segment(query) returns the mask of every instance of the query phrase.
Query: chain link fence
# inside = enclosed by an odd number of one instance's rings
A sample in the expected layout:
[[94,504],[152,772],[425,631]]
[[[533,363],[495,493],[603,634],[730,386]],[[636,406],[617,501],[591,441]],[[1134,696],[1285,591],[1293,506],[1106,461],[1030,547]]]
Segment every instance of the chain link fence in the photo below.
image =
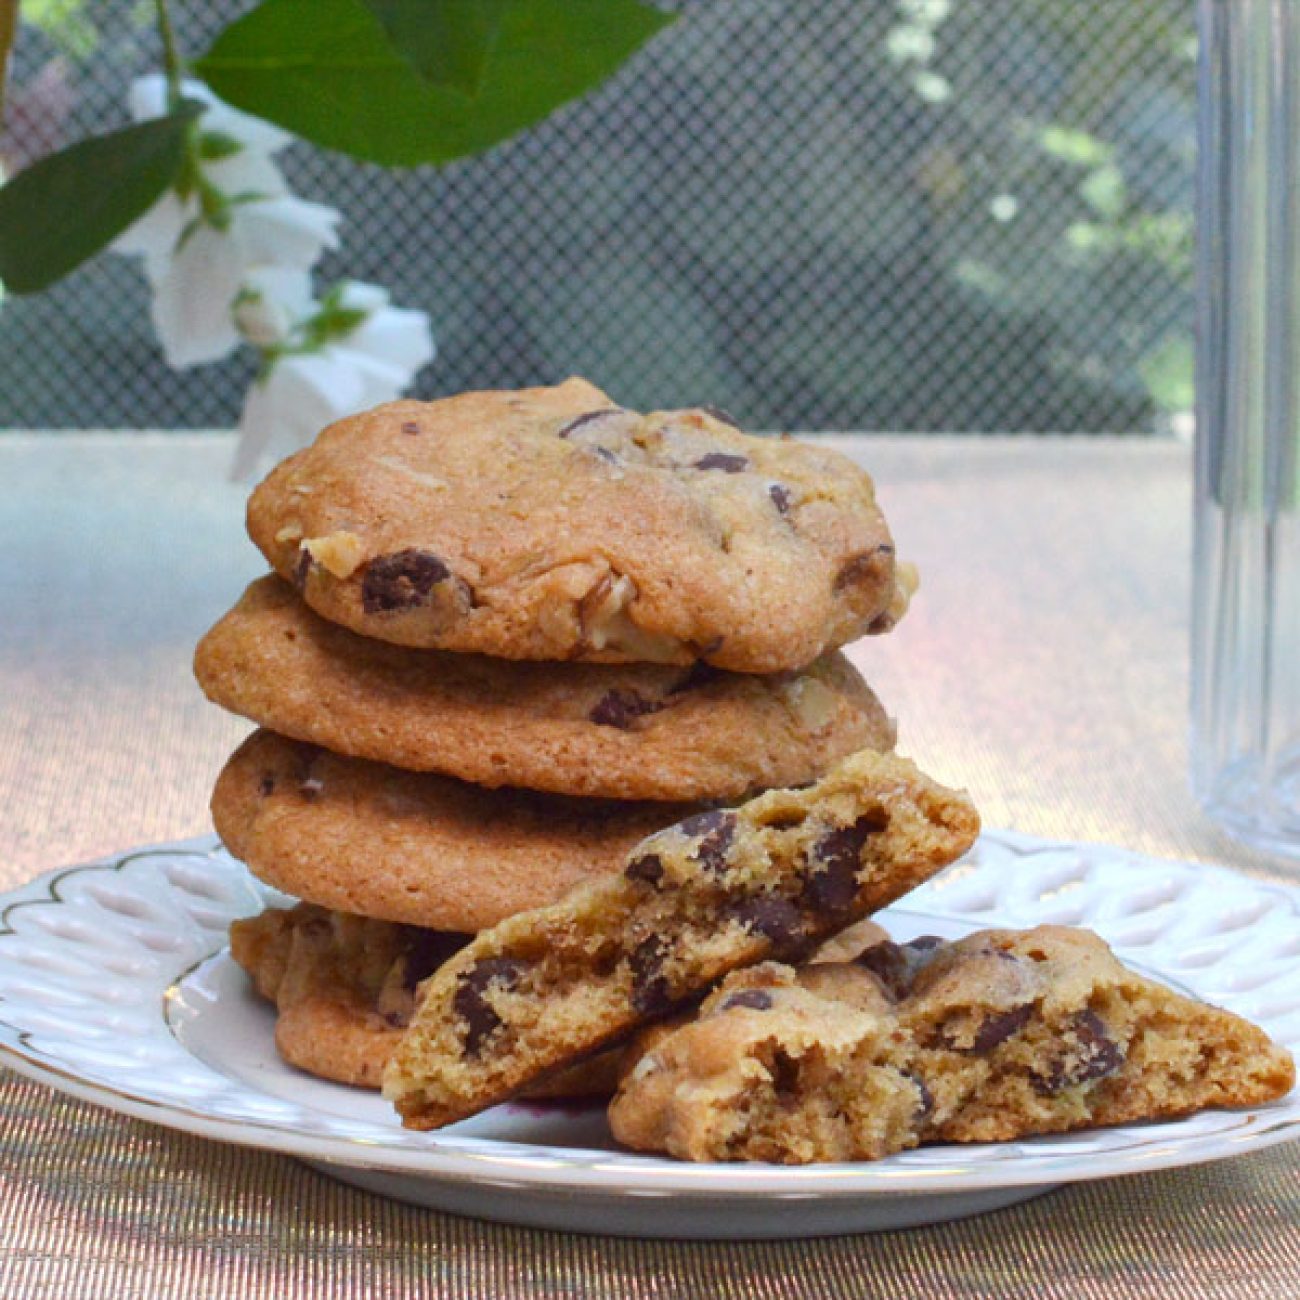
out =
[[[443,168],[391,172],[295,144],[285,158],[294,190],[343,209],[342,247],[321,266],[322,283],[345,275],[389,286],[395,302],[431,313],[441,355],[418,379],[419,396],[588,375],[629,406],[718,403],[753,428],[1146,432],[1191,403],[1191,285],[1195,59],[1192,0],[667,0],[684,16],[592,95],[487,155]],[[7,427],[224,426],[235,422],[251,371],[240,359],[175,374],[164,365],[149,328],[145,287],[134,262],[107,254],[43,296],[0,303],[0,424]],[[124,123],[127,81],[158,62],[148,7],[129,0],[61,1],[43,27],[21,31],[4,152],[10,169],[62,141]],[[179,14],[182,46],[196,54],[242,5],[221,0]]]

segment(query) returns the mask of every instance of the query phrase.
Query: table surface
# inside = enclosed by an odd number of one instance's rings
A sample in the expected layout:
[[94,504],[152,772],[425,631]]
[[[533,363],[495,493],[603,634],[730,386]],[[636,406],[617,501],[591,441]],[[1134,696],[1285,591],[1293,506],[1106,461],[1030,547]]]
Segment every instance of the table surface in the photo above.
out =
[[[906,1232],[802,1242],[708,1244],[615,1240],[511,1228],[410,1208],[351,1190],[290,1160],[209,1143],[108,1114],[0,1070],[0,1296],[630,1296],[1019,1296],[1300,1297],[1300,1143],[1198,1168],[1077,1185],[991,1216]],[[968,787],[988,825],[1117,844],[1161,856],[1225,863],[1257,876],[1298,880],[1300,872],[1231,844],[1196,808],[1185,785],[1190,450],[1161,440],[861,436],[831,439],[872,470],[902,556],[920,565],[922,592],[896,633],[855,646],[853,656],[899,722],[900,746],[940,778]],[[207,831],[206,799],[218,768],[249,726],[205,703],[189,673],[192,644],[264,567],[241,529],[246,488],[226,480],[233,441],[223,434],[100,434],[0,435],[0,611],[0,889],[45,870],[132,845]]]

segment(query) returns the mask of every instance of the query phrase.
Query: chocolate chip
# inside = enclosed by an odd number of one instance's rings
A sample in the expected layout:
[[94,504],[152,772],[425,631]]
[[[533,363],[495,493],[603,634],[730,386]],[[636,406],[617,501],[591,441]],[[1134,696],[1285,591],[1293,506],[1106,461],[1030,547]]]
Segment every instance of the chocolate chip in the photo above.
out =
[[665,942],[658,935],[652,935],[639,943],[627,959],[632,977],[631,1003],[635,1011],[644,1015],[660,1014],[670,1009],[672,1004],[667,979],[663,972],[663,960],[667,950]]
[[677,830],[689,837],[700,837],[694,856],[695,861],[704,869],[719,874],[726,869],[728,852],[734,838],[737,823],[734,813],[723,810],[711,810],[688,818],[679,823]]
[[305,588],[308,576],[314,562],[312,555],[306,547],[301,547],[292,574],[292,583],[300,592]]
[[889,611],[885,611],[873,618],[867,625],[865,630],[867,635],[878,635],[888,631],[895,625],[896,617]]
[[578,429],[588,423],[622,413],[622,408],[613,407],[599,409],[580,415],[563,426],[559,431],[558,436],[566,439]]
[[485,997],[486,992],[494,984],[503,989],[510,989],[516,986],[525,967],[522,961],[509,957],[483,958],[468,970],[461,973],[452,1001],[453,1010],[465,1022],[466,1028],[464,1048],[466,1055],[478,1056],[483,1044],[505,1023]]
[[770,993],[762,989],[741,989],[727,996],[717,1009],[723,1012],[735,1008],[743,1008],[757,1010],[768,1010],[772,1008],[773,1002]]
[[798,1060],[779,1048],[775,1051],[769,1071],[771,1075],[774,1091],[778,1099],[790,1099],[798,1089],[800,1072]]
[[714,405],[704,405],[697,408],[717,421],[730,425],[737,429],[741,428],[738,421],[723,409]]
[[643,881],[656,887],[662,879],[664,874],[664,868],[662,860],[657,854],[649,853],[633,859],[628,863],[624,873],[628,879]]
[[841,567],[833,583],[834,590],[838,592],[870,579],[874,580],[883,576],[886,566],[886,561],[894,555],[894,546],[887,544],[880,544],[873,550],[850,557]]
[[276,785],[275,776],[271,773],[266,773],[262,775],[259,783],[258,792],[261,797],[268,797],[274,792]]
[[[1084,1010],[1071,1019],[1066,1033],[1067,1045],[1061,1055],[1052,1061],[1046,1073],[1038,1073],[1032,1079],[1036,1092],[1051,1097],[1077,1085],[1108,1077],[1119,1071],[1125,1063],[1125,1054],[1120,1044],[1111,1038],[1103,1021],[1092,1010]],[[1075,1040],[1073,1044],[1067,1042],[1070,1037]]]
[[613,727],[622,730],[629,730],[636,718],[657,712],[663,707],[662,703],[649,699],[630,689],[612,689],[604,694],[588,714],[589,720],[598,725]]
[[403,434],[410,435],[417,435],[421,432],[419,424],[415,421],[406,421],[401,424],[401,430]]
[[907,996],[911,986],[911,968],[906,955],[900,946],[886,940],[878,943],[860,953],[854,960],[855,964],[869,971],[876,976],[887,993],[896,1001]]
[[932,1115],[935,1105],[933,1095],[920,1075],[912,1071],[905,1070],[901,1072],[915,1087],[918,1095],[917,1106],[914,1116],[914,1122],[921,1123]]
[[417,985],[432,974],[456,953],[470,942],[470,936],[409,926],[411,942],[404,955],[402,974],[402,984],[409,991],[414,991]]
[[782,896],[773,894],[762,894],[743,900],[732,909],[731,915],[750,932],[763,936],[779,947],[786,947],[802,935],[803,915],[795,904]]
[[669,690],[668,695],[676,694],[704,687],[716,681],[724,675],[721,670],[702,660],[697,660],[680,680]]
[[364,612],[371,614],[411,609],[427,603],[434,586],[450,578],[451,572],[445,563],[433,554],[415,549],[408,549],[391,555],[376,558],[367,565],[362,583],[362,602]]
[[792,502],[792,494],[787,486],[779,483],[771,483],[768,489],[768,494],[778,512],[783,516],[788,515]]
[[809,905],[821,911],[836,914],[850,909],[858,891],[857,874],[861,866],[861,854],[869,835],[883,831],[888,823],[884,813],[878,811],[863,815],[851,825],[830,831],[815,844],[811,852],[811,870],[805,879],[804,896]]
[[970,1055],[988,1053],[1014,1035],[1029,1021],[1034,1009],[1032,1002],[1007,1012],[990,1012],[979,1026],[969,1046],[959,1046],[950,1033],[940,1030],[941,1043],[951,1050]]
[[710,452],[694,463],[693,467],[700,470],[717,470],[729,474],[739,473],[749,468],[750,461],[744,456],[719,452]]

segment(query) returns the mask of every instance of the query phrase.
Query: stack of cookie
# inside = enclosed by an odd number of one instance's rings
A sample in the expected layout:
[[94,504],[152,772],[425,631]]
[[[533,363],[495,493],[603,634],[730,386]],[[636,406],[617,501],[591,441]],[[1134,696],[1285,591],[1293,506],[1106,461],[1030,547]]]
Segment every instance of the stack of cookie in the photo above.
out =
[[[322,1076],[374,1087],[413,1014],[416,987],[477,934],[520,912],[553,904],[577,885],[619,873],[633,844],[685,816],[705,836],[721,814],[711,810],[772,787],[808,785],[854,751],[892,749],[893,727],[877,699],[836,647],[859,635],[888,631],[905,609],[910,587],[864,471],[832,451],[783,439],[747,438],[722,412],[706,409],[637,415],[578,379],[550,389],[468,394],[434,403],[398,402],[338,423],[271,473],[249,501],[248,531],[273,567],[202,640],[194,669],[209,698],[261,726],[228,761],[213,792],[213,818],[224,841],[262,880],[304,902],[235,925],[231,950],[278,1010],[277,1046],[288,1061]],[[552,1093],[609,1088],[608,1062],[555,1073],[541,1084]]]

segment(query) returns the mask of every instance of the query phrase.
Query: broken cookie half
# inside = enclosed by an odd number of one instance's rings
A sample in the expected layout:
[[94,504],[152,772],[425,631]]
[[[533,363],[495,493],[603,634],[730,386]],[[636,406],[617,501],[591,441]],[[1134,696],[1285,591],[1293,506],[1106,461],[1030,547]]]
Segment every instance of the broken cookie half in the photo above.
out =
[[647,1040],[632,1062],[609,1112],[613,1134],[627,1146],[696,1161],[760,1160],[787,1164],[874,1159],[924,1143],[991,1141],[1185,1115],[1205,1108],[1258,1105],[1284,1096],[1295,1084],[1294,1062],[1264,1032],[1233,1014],[1183,996],[1122,966],[1099,937],[1089,931],[1046,926],[1024,932],[985,930],[952,942],[931,938],[871,945],[853,960],[794,968],[769,962],[731,975],[703,1005],[697,1018]]
[[970,848],[978,832],[979,818],[966,796],[937,784],[906,759],[865,750],[847,758],[809,788],[771,791],[739,807],[701,812],[649,837],[630,853],[623,873],[579,888],[551,907],[513,916],[478,937],[437,971],[421,989],[421,1005],[385,1071],[384,1091],[410,1127],[435,1128],[500,1102],[537,1079],[699,999],[728,972],[769,959],[804,960],[823,940],[909,891]]

